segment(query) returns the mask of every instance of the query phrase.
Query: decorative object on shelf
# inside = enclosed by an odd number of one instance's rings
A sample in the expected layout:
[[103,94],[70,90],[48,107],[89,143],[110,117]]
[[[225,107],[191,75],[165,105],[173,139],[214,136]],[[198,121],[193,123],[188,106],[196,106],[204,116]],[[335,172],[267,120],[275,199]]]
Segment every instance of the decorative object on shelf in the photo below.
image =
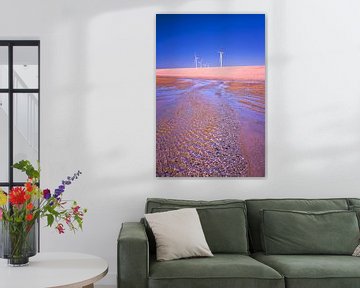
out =
[[265,26],[265,14],[157,14],[156,19],[156,177],[265,177],[265,172]]
[[35,169],[30,162],[25,159],[13,165],[13,167],[27,174],[28,179],[23,187],[12,187],[7,195],[0,187],[0,236],[0,257],[7,259],[10,266],[20,266],[27,265],[30,257],[35,255],[37,251],[36,246],[36,231],[39,218],[46,218],[47,222],[47,226],[55,228],[59,234],[64,233],[66,225],[73,232],[82,228],[83,222],[83,217],[87,210],[80,207],[76,201],[63,200],[63,193],[68,185],[77,179],[82,173],[79,171],[72,176],[68,176],[52,193],[49,188],[42,190],[38,185],[40,177],[40,168]]

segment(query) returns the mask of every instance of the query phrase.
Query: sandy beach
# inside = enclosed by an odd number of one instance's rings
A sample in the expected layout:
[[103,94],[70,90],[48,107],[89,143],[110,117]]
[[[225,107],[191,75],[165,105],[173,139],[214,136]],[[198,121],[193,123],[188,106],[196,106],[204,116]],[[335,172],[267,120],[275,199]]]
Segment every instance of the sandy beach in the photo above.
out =
[[197,68],[188,68],[166,69],[157,69],[156,72],[157,77],[168,77],[185,78],[198,79],[221,80],[232,80],[245,81],[249,80],[258,81],[265,81],[265,66],[234,66],[232,67],[219,67]]
[[265,67],[256,66],[253,67],[193,68],[185,69],[163,69],[157,70],[157,83],[156,102],[157,108],[156,131],[156,176],[164,177],[260,177],[265,175]]

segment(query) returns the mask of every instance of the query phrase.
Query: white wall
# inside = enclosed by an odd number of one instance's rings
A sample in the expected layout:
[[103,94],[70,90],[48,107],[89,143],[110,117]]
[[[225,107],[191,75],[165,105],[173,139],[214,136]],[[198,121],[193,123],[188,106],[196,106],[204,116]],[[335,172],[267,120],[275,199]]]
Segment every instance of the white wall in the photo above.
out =
[[[84,172],[81,178],[66,194],[77,200],[89,209],[83,234],[59,236],[47,229],[42,230],[42,251],[77,251],[96,254],[106,258],[110,265],[110,274],[103,283],[115,283],[116,263],[116,239],[122,221],[138,221],[142,214],[146,197],[190,198],[195,199],[284,197],[331,197],[360,196],[360,83],[359,78],[360,56],[360,2],[356,0],[228,0],[157,0],[108,0],[104,1],[74,0],[49,1],[43,0],[0,0],[0,38],[5,39],[13,38],[41,39],[41,156],[43,185],[53,187],[66,175],[78,169]],[[266,13],[267,21],[267,177],[263,179],[155,179],[155,14],[164,12],[187,13]]]

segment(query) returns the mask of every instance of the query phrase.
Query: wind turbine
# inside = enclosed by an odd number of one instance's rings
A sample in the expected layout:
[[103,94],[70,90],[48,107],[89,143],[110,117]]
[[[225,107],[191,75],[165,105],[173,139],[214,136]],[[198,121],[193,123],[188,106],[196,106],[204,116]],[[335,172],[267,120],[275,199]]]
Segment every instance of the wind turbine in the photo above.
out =
[[195,68],[198,68],[198,61],[199,57],[195,56],[197,55],[195,53],[194,56]]
[[224,52],[222,51],[217,52],[219,53],[219,55],[220,67],[223,67],[223,56]]

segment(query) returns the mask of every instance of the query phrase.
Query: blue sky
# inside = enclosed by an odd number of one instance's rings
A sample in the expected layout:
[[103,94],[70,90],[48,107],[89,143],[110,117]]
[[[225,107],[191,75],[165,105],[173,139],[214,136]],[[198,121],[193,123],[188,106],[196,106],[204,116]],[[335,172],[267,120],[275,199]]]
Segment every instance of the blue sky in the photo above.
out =
[[218,51],[224,50],[224,66],[257,65],[265,65],[265,14],[158,14],[156,18],[156,64],[157,68],[168,68],[195,67],[194,54],[201,58],[203,63],[207,63],[211,66],[219,66],[219,56]]

